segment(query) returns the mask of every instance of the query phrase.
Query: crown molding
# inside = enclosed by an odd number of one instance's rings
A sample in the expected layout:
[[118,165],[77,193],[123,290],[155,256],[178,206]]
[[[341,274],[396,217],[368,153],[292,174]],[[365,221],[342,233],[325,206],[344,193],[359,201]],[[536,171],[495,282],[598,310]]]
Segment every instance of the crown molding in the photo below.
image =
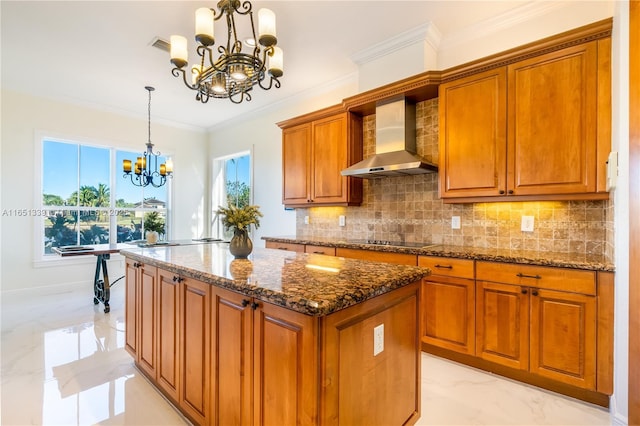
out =
[[567,7],[567,2],[549,2],[545,1],[541,2],[536,1],[524,5],[466,27],[449,35],[443,37],[439,45],[439,49],[448,49],[455,46],[468,43],[471,40],[482,38],[498,33],[522,23],[529,21],[534,18],[546,15],[556,10]]
[[432,22],[428,22],[424,24],[379,43],[355,53],[349,58],[359,66],[419,42],[426,42],[437,51],[442,36],[440,32]]

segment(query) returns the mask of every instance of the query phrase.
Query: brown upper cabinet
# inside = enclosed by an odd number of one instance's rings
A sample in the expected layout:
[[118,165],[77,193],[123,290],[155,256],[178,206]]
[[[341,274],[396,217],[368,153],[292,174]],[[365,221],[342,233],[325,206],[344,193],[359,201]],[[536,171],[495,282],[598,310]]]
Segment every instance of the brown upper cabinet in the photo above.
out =
[[440,196],[449,202],[536,200],[604,199],[608,197],[606,190],[606,164],[611,145],[610,68],[610,37],[593,40],[595,34],[607,34],[610,20],[578,30],[572,40],[570,32],[559,35],[555,45],[548,39],[505,54],[488,64],[482,61],[474,67],[463,67],[445,76],[439,90],[440,159],[439,163]]
[[340,171],[362,159],[362,118],[352,113],[345,112],[340,105],[283,122],[277,123],[282,129],[283,181],[283,205],[294,207],[359,205],[362,201],[362,179],[341,176]]

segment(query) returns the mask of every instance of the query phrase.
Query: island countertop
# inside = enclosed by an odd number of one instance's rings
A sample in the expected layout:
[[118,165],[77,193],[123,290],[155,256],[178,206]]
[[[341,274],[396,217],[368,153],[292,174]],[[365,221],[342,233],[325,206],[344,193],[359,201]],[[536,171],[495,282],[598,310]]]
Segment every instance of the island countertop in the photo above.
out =
[[229,253],[228,244],[214,244],[124,249],[119,252],[125,257],[161,268],[177,274],[240,293],[270,303],[312,316],[324,316],[412,283],[428,275],[430,271],[426,268],[319,255],[260,248],[255,248],[247,260],[236,259]]

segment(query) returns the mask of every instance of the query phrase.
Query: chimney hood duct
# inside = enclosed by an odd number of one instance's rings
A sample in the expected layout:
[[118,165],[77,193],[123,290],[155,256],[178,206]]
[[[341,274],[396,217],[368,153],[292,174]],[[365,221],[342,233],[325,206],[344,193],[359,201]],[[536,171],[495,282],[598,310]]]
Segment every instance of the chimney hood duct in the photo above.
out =
[[403,176],[437,172],[437,165],[424,162],[416,153],[416,127],[415,104],[408,102],[403,96],[390,99],[376,103],[376,144],[375,155],[357,163],[341,171],[341,175],[370,179],[394,176]]

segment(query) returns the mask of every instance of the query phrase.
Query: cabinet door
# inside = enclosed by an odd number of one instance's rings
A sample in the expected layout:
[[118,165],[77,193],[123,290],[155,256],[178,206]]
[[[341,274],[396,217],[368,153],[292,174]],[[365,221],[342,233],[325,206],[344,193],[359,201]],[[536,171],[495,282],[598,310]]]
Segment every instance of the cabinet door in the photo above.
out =
[[596,306],[595,297],[572,293],[568,293],[548,290],[533,290],[531,298],[531,359],[530,372],[555,380],[588,389],[595,390],[596,356]]
[[156,355],[157,297],[157,287],[156,278],[157,268],[146,265],[139,267],[140,271],[139,300],[138,307],[139,320],[138,325],[139,340],[138,357],[137,362],[139,367],[151,377],[155,379],[156,371]]
[[440,277],[431,277],[423,280],[421,297],[422,317],[422,342],[474,356],[475,350],[475,287],[474,280]]
[[529,288],[483,281],[477,281],[476,312],[476,355],[486,360],[518,369],[527,370],[529,366]]
[[439,162],[440,196],[444,198],[484,196],[495,196],[506,193],[506,108],[507,96],[506,71],[504,67],[442,84],[439,90],[439,140],[440,158]]
[[125,284],[125,348],[133,358],[137,360],[137,316],[138,294],[138,263],[126,257]]
[[557,194],[596,192],[597,100],[598,87],[597,82],[597,45],[595,41],[543,55],[508,66],[508,120],[509,124],[508,145],[508,186],[516,195]]
[[347,202],[347,179],[339,173],[348,166],[347,161],[348,146],[346,114],[341,114],[313,122],[312,152],[313,162],[311,186],[312,202],[318,203]]
[[283,204],[307,204],[310,200],[310,192],[309,183],[311,176],[311,124],[304,124],[283,130],[282,138],[283,174]]
[[159,386],[170,396],[177,402],[179,398],[179,357],[180,353],[179,348],[179,282],[180,278],[174,274],[159,268],[158,273],[158,347],[157,380]]
[[252,366],[252,312],[249,298],[241,294],[214,287],[212,287],[212,378],[211,382],[212,406],[211,412],[212,416],[211,424],[222,425],[252,425],[252,379],[253,375]]
[[318,380],[319,358],[317,318],[299,313],[267,303],[259,302],[259,307],[254,312],[254,411],[254,425],[307,425],[318,424]]
[[184,279],[181,283],[181,292],[180,296],[181,304],[181,320],[180,327],[181,351],[180,355],[181,363],[181,386],[179,402],[180,406],[187,415],[198,424],[205,424],[208,415],[210,376],[210,291],[211,285],[192,279]]

